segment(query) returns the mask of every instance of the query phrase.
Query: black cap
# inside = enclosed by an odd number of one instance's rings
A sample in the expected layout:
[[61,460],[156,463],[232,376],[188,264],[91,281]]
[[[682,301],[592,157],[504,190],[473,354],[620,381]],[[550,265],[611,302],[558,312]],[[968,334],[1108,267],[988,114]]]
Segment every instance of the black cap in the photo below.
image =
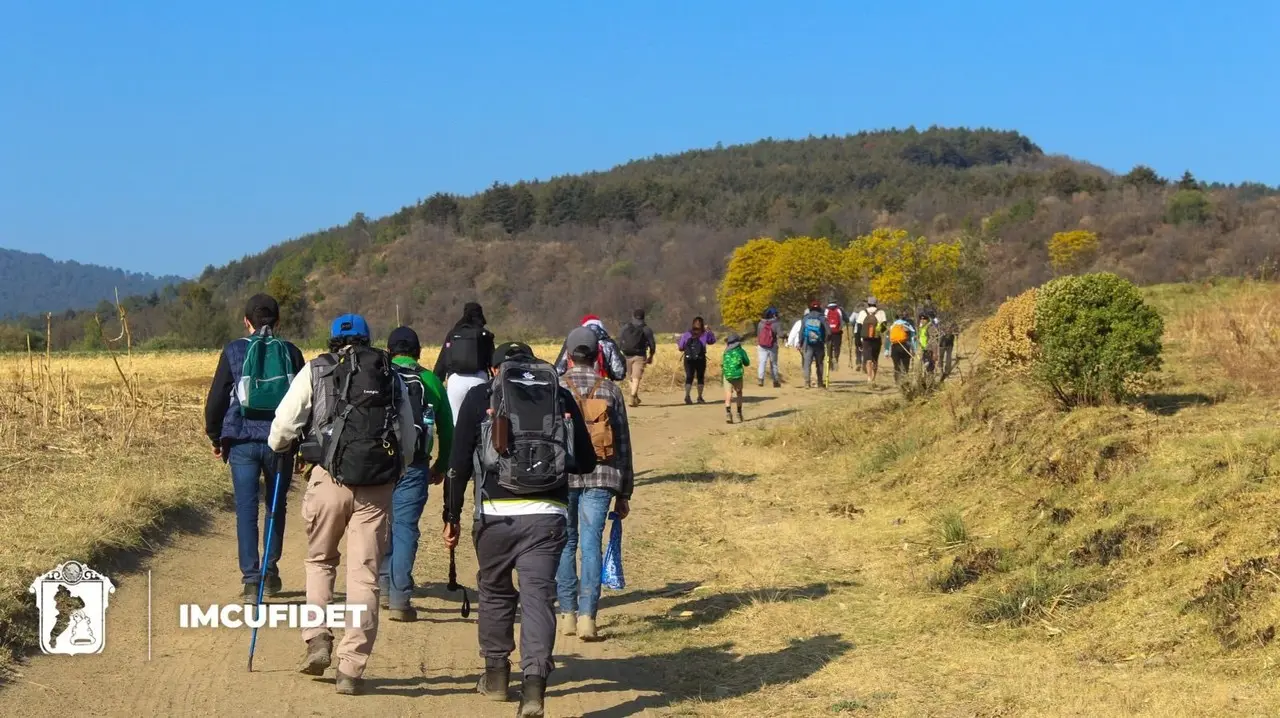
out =
[[256,294],[248,300],[245,309],[245,318],[249,320],[255,329],[265,326],[274,327],[279,320],[280,312],[278,302],[268,294]]
[[420,353],[421,349],[419,337],[411,327],[401,326],[393,330],[388,338],[387,349],[392,355],[403,355],[417,357]]
[[518,342],[508,342],[496,347],[493,357],[493,367],[497,368],[504,362],[517,359],[534,359],[535,357],[531,348],[526,344]]

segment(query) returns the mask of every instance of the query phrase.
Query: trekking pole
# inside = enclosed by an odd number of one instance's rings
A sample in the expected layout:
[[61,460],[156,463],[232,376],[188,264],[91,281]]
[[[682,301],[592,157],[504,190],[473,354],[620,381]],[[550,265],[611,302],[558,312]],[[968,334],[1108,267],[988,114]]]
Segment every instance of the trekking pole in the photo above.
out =
[[447,590],[452,591],[461,591],[462,597],[461,615],[464,619],[469,617],[471,611],[471,607],[468,595],[466,589],[457,582],[456,556],[455,557],[456,548],[451,548],[449,565]]
[[[273,494],[269,510],[267,514],[265,549],[262,561],[257,596],[257,605],[260,611],[263,602],[267,570],[271,555],[275,520],[279,497],[284,463],[281,459],[281,454],[274,454],[275,462],[275,474]],[[252,673],[258,628],[254,626],[252,630],[248,661],[248,671]]]

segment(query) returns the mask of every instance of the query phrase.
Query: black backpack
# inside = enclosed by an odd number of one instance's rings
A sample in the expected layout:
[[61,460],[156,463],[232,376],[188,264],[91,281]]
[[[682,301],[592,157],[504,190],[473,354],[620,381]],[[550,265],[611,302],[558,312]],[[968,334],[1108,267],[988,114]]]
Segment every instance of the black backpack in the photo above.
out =
[[319,465],[340,484],[355,486],[381,485],[398,481],[405,463],[401,453],[397,430],[399,421],[397,375],[389,356],[383,351],[367,346],[358,346],[322,356],[313,368],[313,432],[300,448],[305,461]]
[[567,486],[569,472],[573,465],[571,428],[560,389],[559,376],[551,364],[535,360],[525,362],[509,361],[502,364],[491,384],[490,412],[481,429],[480,465],[496,476],[499,486],[515,495],[544,494]]
[[647,348],[644,331],[645,325],[632,321],[623,326],[619,339],[619,347],[625,356],[643,356]]
[[416,364],[412,366],[403,366],[393,363],[394,370],[399,374],[405,385],[418,432],[415,454],[413,458],[413,463],[420,463],[427,460],[429,447],[432,438],[429,432],[434,427],[427,424],[427,416],[431,408],[427,403],[425,397],[425,388],[420,373],[425,370]]
[[684,355],[684,360],[696,362],[704,360],[706,356],[706,346],[700,337],[691,335],[685,346]]
[[480,341],[485,332],[484,328],[468,326],[464,326],[452,332],[446,342],[447,362],[447,371],[456,374],[474,374],[487,370],[480,356]]

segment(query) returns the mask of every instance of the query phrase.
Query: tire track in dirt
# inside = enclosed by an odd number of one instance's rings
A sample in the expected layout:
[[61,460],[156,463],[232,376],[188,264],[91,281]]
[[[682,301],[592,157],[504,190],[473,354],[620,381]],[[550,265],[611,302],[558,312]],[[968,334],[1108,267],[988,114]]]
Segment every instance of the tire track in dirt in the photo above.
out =
[[[515,704],[486,702],[474,689],[483,663],[476,644],[475,616],[460,618],[458,597],[443,589],[448,557],[439,540],[439,487],[433,487],[422,522],[423,535],[415,576],[422,585],[414,599],[420,621],[409,625],[382,620],[366,676],[367,695],[345,698],[334,693],[332,669],[321,679],[297,673],[304,646],[297,630],[263,628],[259,634],[253,673],[246,671],[249,629],[179,629],[178,604],[237,603],[235,518],[229,510],[218,513],[203,534],[180,536],[148,561],[141,571],[111,577],[117,586],[108,612],[106,648],[102,654],[87,656],[33,656],[0,692],[0,715],[154,716],[275,715],[334,716],[358,713],[388,717],[426,715],[511,716]],[[666,704],[659,693],[633,690],[628,686],[655,686],[655,681],[619,674],[627,654],[617,642],[585,643],[562,636],[555,647],[559,667],[549,686],[548,715],[611,717],[649,714],[640,707]],[[727,428],[717,401],[702,407],[683,407],[679,395],[650,395],[650,403],[631,411],[637,473],[667,469],[686,445]],[[289,501],[284,554],[280,565],[286,592],[273,602],[302,602],[303,573],[301,558],[305,541],[300,514],[302,482],[295,480]],[[784,390],[763,395],[747,414],[782,416],[831,394]],[[459,574],[474,603],[475,560],[466,536],[458,553]],[[147,660],[147,568],[152,575],[152,658]],[[637,491],[633,523],[660,522],[663,517],[645,513],[643,487]],[[339,570],[335,600],[341,600],[346,576]],[[514,655],[513,694],[518,691],[518,655]],[[627,606],[627,613],[644,613],[644,601]],[[209,480],[226,480],[220,465]],[[629,586],[631,592],[653,587]]]

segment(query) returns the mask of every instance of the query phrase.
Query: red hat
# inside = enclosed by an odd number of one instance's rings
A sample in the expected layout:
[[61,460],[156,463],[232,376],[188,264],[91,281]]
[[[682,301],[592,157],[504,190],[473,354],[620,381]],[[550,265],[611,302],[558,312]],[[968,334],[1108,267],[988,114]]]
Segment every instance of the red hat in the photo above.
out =
[[596,315],[592,314],[588,314],[582,318],[580,324],[585,324],[590,321],[600,321],[600,318]]
[[817,309],[821,308],[820,303],[816,300],[811,300],[810,305],[809,303],[809,308],[813,309]]

